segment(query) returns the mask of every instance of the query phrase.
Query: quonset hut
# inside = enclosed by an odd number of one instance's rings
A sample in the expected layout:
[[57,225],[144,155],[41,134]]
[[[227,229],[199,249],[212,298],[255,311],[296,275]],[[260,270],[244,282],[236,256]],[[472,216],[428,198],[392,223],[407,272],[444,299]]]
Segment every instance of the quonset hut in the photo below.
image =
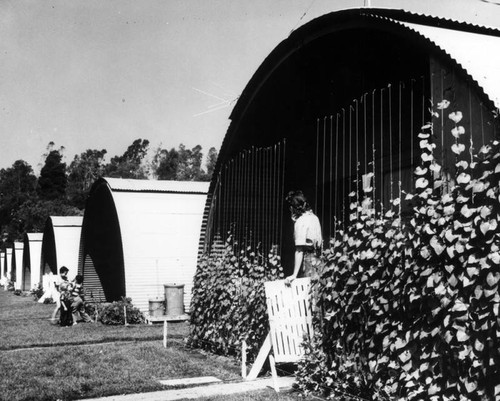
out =
[[23,264],[23,280],[21,289],[24,291],[28,291],[37,285],[41,283],[41,256],[43,233],[26,233],[24,237]]
[[41,255],[42,275],[58,275],[60,267],[65,266],[69,269],[68,277],[71,281],[77,273],[80,238],[83,216],[50,216],[47,220],[44,228]]
[[225,137],[210,187],[205,218],[208,225],[203,239],[206,252],[230,230],[239,242],[259,247],[264,254],[274,245],[278,246],[285,267],[291,268],[293,258],[292,239],[293,226],[288,211],[284,210],[283,198],[290,189],[303,189],[321,221],[325,240],[332,236],[338,226],[349,222],[349,198],[370,190],[377,211],[387,210],[401,200],[394,212],[404,215],[406,205],[402,193],[413,189],[413,169],[420,161],[418,133],[431,119],[430,109],[443,99],[450,101],[450,107],[433,118],[436,160],[442,165],[443,178],[453,177],[455,156],[450,150],[454,139],[450,134],[453,124],[447,114],[456,110],[462,111],[466,146],[464,154],[475,153],[500,132],[495,112],[500,103],[500,30],[398,10],[362,8],[329,13],[302,26],[276,47],[258,69],[242,93],[230,116],[231,122]]
[[85,287],[90,296],[99,301],[115,301],[124,296],[131,298],[134,305],[144,312],[148,310],[149,299],[164,296],[164,284],[184,285],[184,305],[188,306],[190,302],[193,277],[195,272],[203,214],[209,182],[160,181],[108,178],[101,178],[94,183],[88,197],[83,221],[79,271],[83,274]]

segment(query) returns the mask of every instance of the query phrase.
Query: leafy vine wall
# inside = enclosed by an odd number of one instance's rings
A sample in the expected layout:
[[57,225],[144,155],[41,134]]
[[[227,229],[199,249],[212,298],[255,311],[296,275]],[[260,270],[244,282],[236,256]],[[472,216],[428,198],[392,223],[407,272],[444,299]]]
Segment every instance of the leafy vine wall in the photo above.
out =
[[[319,280],[315,284],[319,295],[316,301],[320,310],[315,320],[315,339],[305,342],[306,357],[299,367],[298,386],[304,393],[318,392],[337,397],[385,400],[471,400],[500,399],[500,327],[498,282],[500,278],[500,231],[498,224],[500,217],[500,142],[495,140],[480,149],[476,155],[465,153],[465,129],[460,124],[462,113],[451,112],[448,117],[456,124],[451,133],[455,139],[452,150],[456,157],[456,173],[453,184],[446,180],[434,156],[432,124],[425,125],[420,133],[421,165],[416,168],[415,194],[405,194],[413,206],[411,215],[403,221],[393,212],[402,199],[393,200],[393,207],[382,215],[371,209],[368,196],[361,205],[353,195],[351,222],[345,231],[338,231],[331,248],[325,251],[325,265]],[[450,103],[444,100],[437,107],[443,111]]]

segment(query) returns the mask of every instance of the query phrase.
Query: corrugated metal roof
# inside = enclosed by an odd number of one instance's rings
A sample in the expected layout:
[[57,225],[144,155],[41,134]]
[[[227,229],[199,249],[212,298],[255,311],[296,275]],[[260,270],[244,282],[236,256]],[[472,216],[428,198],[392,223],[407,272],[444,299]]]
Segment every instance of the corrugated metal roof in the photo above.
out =
[[26,233],[26,235],[29,241],[42,241],[43,239],[43,233]]
[[117,191],[144,192],[156,192],[179,193],[200,193],[204,194],[208,193],[210,182],[188,181],[151,180],[113,178],[107,177],[102,177],[108,184],[112,190]]
[[[429,40],[440,49],[461,65],[483,90],[497,108],[500,108],[500,31],[489,27],[479,26],[457,21],[439,18],[426,15],[409,13],[415,18],[411,22],[391,17],[384,17],[419,34]],[[440,26],[439,21],[446,22],[445,26]],[[379,12],[372,15],[378,16]]]
[[77,226],[81,226],[83,221],[83,216],[50,216],[50,218],[54,227]]
[[[500,107],[499,95],[500,89],[498,82],[500,71],[498,70],[500,54],[498,41],[500,30],[490,27],[434,16],[415,13],[400,9],[368,8],[353,8],[333,12],[314,19],[295,30],[270,53],[254,74],[241,94],[230,115],[231,123],[223,140],[212,181],[210,191],[215,190],[216,178],[222,166],[232,156],[234,139],[238,134],[239,126],[247,109],[257,93],[282,62],[316,38],[339,30],[363,28],[365,19],[376,19],[388,21],[408,32],[415,32],[432,46],[447,54],[462,67],[478,84],[496,107]],[[413,42],[409,39],[407,48],[400,51],[412,51]]]

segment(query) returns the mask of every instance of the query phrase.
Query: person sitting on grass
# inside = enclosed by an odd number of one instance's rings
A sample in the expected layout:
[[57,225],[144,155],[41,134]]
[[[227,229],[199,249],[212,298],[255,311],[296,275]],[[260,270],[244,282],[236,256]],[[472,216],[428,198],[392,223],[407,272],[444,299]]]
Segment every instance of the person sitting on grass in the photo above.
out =
[[84,296],[83,281],[83,275],[77,275],[73,283],[71,295],[72,296],[71,309],[72,311],[73,325],[76,325],[78,320],[78,313],[83,321],[87,323],[93,322],[90,317],[85,310]]
[[59,270],[59,276],[55,282],[54,282],[57,295],[54,300],[56,304],[55,308],[52,314],[51,320],[55,325],[56,319],[57,313],[58,313],[61,307],[61,290],[60,288],[61,284],[69,283],[67,276],[69,271],[69,270],[66,266],[62,266]]

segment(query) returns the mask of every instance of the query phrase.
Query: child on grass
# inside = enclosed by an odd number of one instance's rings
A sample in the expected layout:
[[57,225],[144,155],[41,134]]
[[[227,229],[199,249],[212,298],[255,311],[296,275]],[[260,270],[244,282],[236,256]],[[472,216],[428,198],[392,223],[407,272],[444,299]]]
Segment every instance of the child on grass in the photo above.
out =
[[93,322],[90,317],[86,312],[85,309],[84,297],[83,280],[83,275],[77,275],[74,280],[71,294],[72,298],[71,308],[72,312],[73,321],[73,325],[76,325],[78,320],[78,313],[85,323]]
[[66,281],[59,284],[60,300],[60,325],[64,327],[65,326],[71,326],[73,323],[72,311],[71,307],[72,303],[72,291],[73,287],[72,283]]
[[51,321],[55,323],[52,324],[56,324],[56,318],[57,314],[61,309],[61,288],[60,290],[61,285],[64,286],[69,282],[67,277],[69,270],[66,266],[62,266],[59,270],[59,276],[55,282],[54,283],[57,295],[54,300],[56,304],[55,308],[52,314]]

